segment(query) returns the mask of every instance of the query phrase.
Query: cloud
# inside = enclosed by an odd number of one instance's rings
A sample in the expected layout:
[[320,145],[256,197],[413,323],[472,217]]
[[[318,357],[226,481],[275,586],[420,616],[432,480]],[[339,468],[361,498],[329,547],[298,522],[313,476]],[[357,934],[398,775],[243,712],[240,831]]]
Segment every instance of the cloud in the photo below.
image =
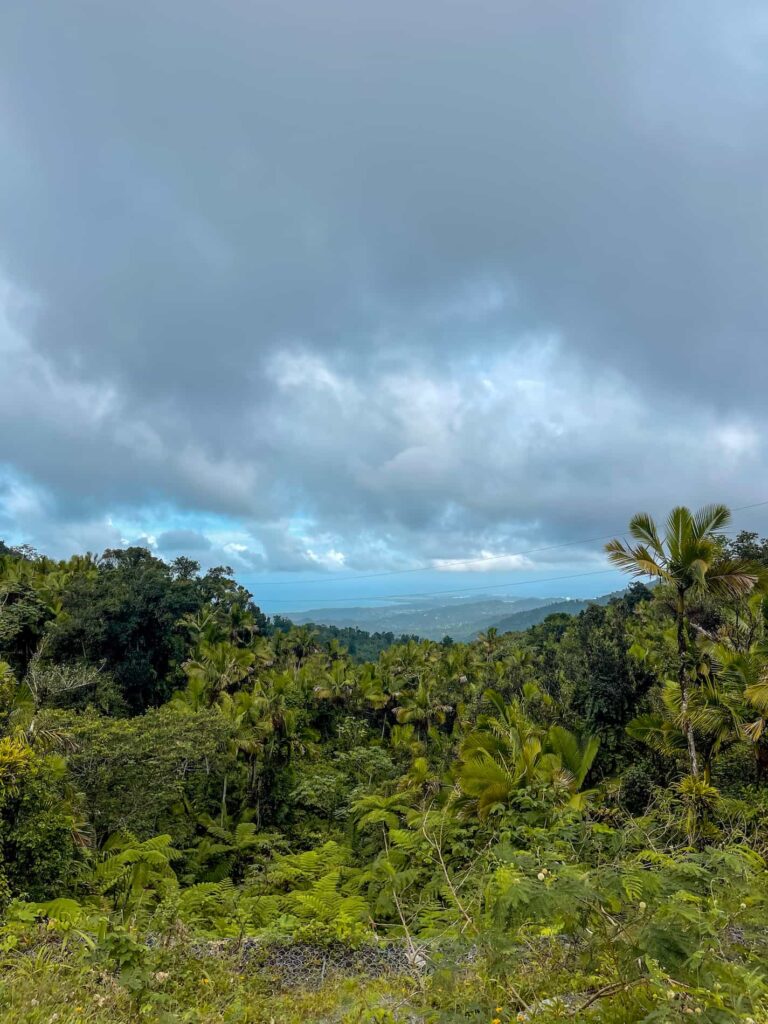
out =
[[523,569],[532,569],[535,563],[526,556],[519,554],[497,554],[485,550],[480,552],[476,559],[460,560],[434,559],[432,563],[434,569],[444,572],[482,572],[505,571]]
[[254,539],[262,548],[266,565],[277,572],[312,570],[327,571],[344,567],[346,560],[344,553],[334,548],[329,536],[313,535],[307,531],[307,524],[283,522],[261,525],[254,533]]
[[768,216],[765,194],[768,17],[751,1],[623,4],[602,0],[577,11],[563,0],[548,4],[393,2],[377,9],[343,0],[295,5],[169,0],[151,25],[138,8],[74,0],[69,5],[7,5],[0,15],[0,458],[14,481],[0,496],[2,530],[42,545],[99,545],[187,530],[211,541],[206,553],[246,570],[329,573],[436,565],[484,551],[508,552],[619,529],[634,510],[711,499],[748,504],[766,473],[766,359]]
[[14,543],[28,543],[42,552],[60,556],[89,551],[97,555],[106,549],[124,546],[126,542],[120,531],[111,523],[108,516],[99,515],[70,517],[62,513],[45,493],[29,481],[19,477],[12,469],[0,466],[0,535]]
[[190,553],[208,551],[212,548],[211,541],[204,535],[194,530],[182,529],[164,531],[156,539],[157,548],[162,552],[179,552]]

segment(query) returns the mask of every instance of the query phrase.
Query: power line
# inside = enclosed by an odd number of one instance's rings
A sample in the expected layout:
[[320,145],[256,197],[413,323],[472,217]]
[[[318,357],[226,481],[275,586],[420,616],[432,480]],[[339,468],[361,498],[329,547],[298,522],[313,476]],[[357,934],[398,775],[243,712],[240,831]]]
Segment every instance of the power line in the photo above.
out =
[[[540,579],[520,580],[502,584],[490,584],[478,587],[467,587],[409,593],[391,594],[375,596],[369,595],[340,597],[318,598],[318,602],[383,602],[400,599],[422,598],[447,594],[461,594],[472,592],[505,589],[533,584],[541,584],[599,575],[613,574],[619,570],[611,568]],[[735,508],[730,511],[734,512],[744,511],[768,505],[768,499]],[[270,603],[294,604],[301,599],[270,599]],[[583,541],[572,541],[550,547],[560,547],[587,542]],[[296,581],[295,585],[301,585],[304,581]]]
[[[523,551],[490,556],[483,558],[441,560],[441,567],[460,565],[481,565],[498,560],[525,556],[552,550],[598,542],[611,539],[623,531],[615,530],[602,536],[568,541],[529,549]],[[317,577],[306,580],[295,580],[261,581],[258,587],[275,586],[292,586],[322,583],[337,583],[432,571],[439,571],[435,565],[425,565],[420,567],[345,576],[333,576]],[[734,513],[768,505],[767,500],[730,509]],[[260,575],[257,571],[236,573],[237,577],[246,578]],[[462,591],[466,589],[492,589],[491,585],[479,588],[461,588]],[[439,593],[459,592],[455,591],[439,591]],[[390,595],[394,596],[419,596],[417,595]],[[333,598],[330,600],[343,600]]]
[[[544,551],[590,543],[611,539],[615,535],[615,531],[603,536],[570,541],[535,548],[524,551],[467,559],[440,560],[441,567],[466,564],[482,564],[502,559],[520,557]],[[401,575],[429,571],[436,571],[437,567],[433,564],[411,568],[395,570],[385,570],[368,574],[359,574],[347,576],[323,577],[316,577],[308,580],[292,581],[264,581],[261,586],[279,586],[314,583],[345,582],[397,575]],[[238,574],[244,577],[258,575],[257,571]]]
[[760,507],[768,505],[768,500],[764,500],[766,501],[762,501],[730,509],[731,512],[735,512],[748,510],[754,508]]
[[[336,597],[328,598],[329,601],[386,601],[398,599],[425,597],[447,594],[461,594],[473,591],[483,591],[521,586],[534,583],[539,584],[568,580],[582,577],[618,573],[618,569],[609,568],[540,579],[531,579],[477,587],[466,587],[451,589],[384,595],[379,596],[367,595],[360,595],[353,597]],[[297,599],[271,599],[271,603],[296,603]],[[317,600],[326,600],[321,597]]]

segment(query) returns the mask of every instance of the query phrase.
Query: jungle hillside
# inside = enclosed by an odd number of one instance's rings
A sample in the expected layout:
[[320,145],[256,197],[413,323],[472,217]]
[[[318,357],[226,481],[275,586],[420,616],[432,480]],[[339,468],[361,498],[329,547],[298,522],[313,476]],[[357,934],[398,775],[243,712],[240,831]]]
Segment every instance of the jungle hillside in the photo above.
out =
[[727,507],[674,508],[663,523],[639,513],[605,552],[627,575],[626,590],[575,615],[556,613],[513,633],[490,627],[468,643],[300,624],[266,616],[226,566],[205,571],[187,556],[167,563],[140,546],[56,560],[28,548],[0,547],[0,1016],[20,1024],[156,1022],[160,1024],[392,1024],[585,1020],[611,1024],[697,1020],[711,1024],[768,1022],[768,540],[733,530]]

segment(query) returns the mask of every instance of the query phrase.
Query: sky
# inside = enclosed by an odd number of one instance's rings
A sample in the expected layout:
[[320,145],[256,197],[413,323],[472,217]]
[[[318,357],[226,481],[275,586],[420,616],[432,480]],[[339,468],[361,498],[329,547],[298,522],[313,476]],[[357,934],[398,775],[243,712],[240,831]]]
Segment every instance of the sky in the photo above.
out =
[[[674,504],[723,501],[735,508],[768,500],[768,287],[768,9],[749,0],[419,0],[294,0],[166,0],[161,4],[79,0],[7,1],[0,12],[0,537],[59,556],[140,542],[167,560],[183,554],[208,565],[228,563],[267,611],[286,611],[418,592],[595,595],[617,587],[600,546],[641,509],[661,516]],[[735,526],[768,532],[768,507],[736,513]]]

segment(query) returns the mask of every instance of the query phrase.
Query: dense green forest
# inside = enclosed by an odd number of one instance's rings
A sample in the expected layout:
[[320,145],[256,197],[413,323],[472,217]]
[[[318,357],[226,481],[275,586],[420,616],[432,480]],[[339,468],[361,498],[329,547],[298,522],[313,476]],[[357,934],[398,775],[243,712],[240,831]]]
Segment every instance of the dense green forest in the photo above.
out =
[[713,505],[695,513],[676,508],[662,526],[639,514],[607,556],[631,576],[624,594],[575,616],[556,614],[525,631],[504,635],[491,628],[470,643],[422,641],[348,629],[299,627],[266,617],[226,568],[206,571],[185,557],[167,564],[140,547],[59,561],[0,545],[0,1011],[9,1022],[344,1022],[675,1021],[768,1021],[768,734],[768,639],[766,635],[768,543],[747,532],[728,540],[728,510]]
[[[359,663],[376,660],[383,651],[396,644],[404,644],[412,640],[416,641],[420,639],[418,635],[400,634],[399,636],[390,631],[377,631],[372,633],[353,626],[339,626],[310,622],[306,624],[313,634],[314,643],[319,646],[333,648],[333,640],[343,646],[352,661]],[[264,632],[271,633],[278,631],[289,632],[295,628],[295,623],[284,617],[275,614]]]

